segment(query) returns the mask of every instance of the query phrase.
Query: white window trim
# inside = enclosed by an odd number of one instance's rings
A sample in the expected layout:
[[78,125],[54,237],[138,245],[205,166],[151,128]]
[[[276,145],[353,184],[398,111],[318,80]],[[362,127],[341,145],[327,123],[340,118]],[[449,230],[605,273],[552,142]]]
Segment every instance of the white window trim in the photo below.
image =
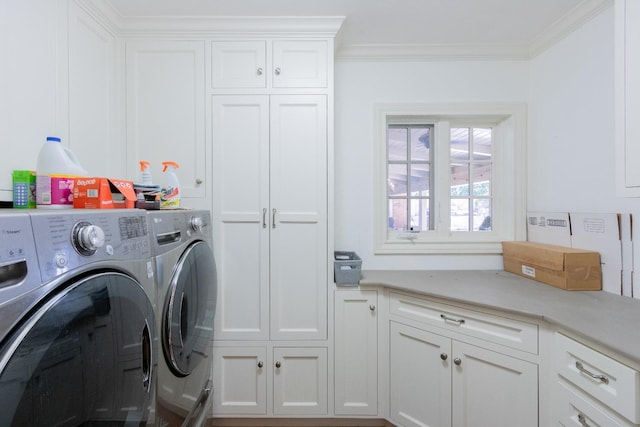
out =
[[[403,104],[374,104],[374,133],[376,140],[374,172],[374,254],[498,254],[502,252],[501,242],[505,240],[525,240],[526,229],[526,105],[519,103]],[[463,122],[492,121],[500,124],[495,128],[497,140],[504,143],[495,150],[495,164],[499,166],[493,170],[495,181],[493,191],[494,196],[493,217],[494,230],[485,232],[449,232],[449,215],[441,215],[437,206],[434,211],[440,232],[414,233],[406,232],[388,233],[387,177],[387,123],[403,116],[408,118],[418,116],[436,121],[445,120],[452,123]],[[449,153],[436,153],[436,164],[447,164]],[[443,188],[449,184],[436,176],[436,187]]]

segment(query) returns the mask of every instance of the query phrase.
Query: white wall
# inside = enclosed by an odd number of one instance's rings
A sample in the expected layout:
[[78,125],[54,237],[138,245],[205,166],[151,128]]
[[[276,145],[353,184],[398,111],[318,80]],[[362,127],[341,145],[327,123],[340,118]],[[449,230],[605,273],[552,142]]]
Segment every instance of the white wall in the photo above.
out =
[[11,186],[11,174],[14,169],[35,169],[38,151],[48,135],[67,136],[60,134],[65,130],[62,125],[64,121],[60,93],[61,80],[57,71],[59,63],[62,59],[60,47],[64,37],[62,16],[66,16],[66,10],[61,2],[48,0],[32,0],[27,2],[21,1],[0,1],[0,89],[0,147],[3,151],[0,155],[0,200],[12,201]]
[[528,93],[528,62],[466,62],[462,61],[438,62],[343,62],[337,61],[335,73],[335,244],[337,250],[355,250],[363,259],[363,269],[502,269],[502,256],[488,255],[430,256],[373,255],[374,162],[373,107],[376,102],[392,102],[440,103],[449,102],[526,102]]
[[640,208],[640,200],[632,198],[617,198],[615,194],[614,91],[614,11],[612,6],[566,38],[531,61],[531,75],[529,108],[528,175],[528,206],[530,210],[549,211],[599,212],[631,212]]

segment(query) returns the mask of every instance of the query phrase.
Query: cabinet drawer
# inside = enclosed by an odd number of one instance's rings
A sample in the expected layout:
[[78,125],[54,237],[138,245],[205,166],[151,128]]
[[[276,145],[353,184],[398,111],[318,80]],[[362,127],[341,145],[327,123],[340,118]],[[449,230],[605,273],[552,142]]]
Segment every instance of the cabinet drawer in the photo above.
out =
[[571,390],[569,390],[565,384],[560,383],[556,385],[559,389],[557,406],[558,410],[557,417],[559,423],[564,426],[568,427],[575,426],[580,427],[589,426],[626,427],[631,425],[617,420],[615,416],[602,406],[588,401]]
[[605,355],[561,334],[555,333],[554,360],[556,372],[591,396],[608,406],[634,423],[640,423],[640,406],[639,399],[640,377],[637,371]]
[[483,340],[535,354],[538,354],[538,326],[535,324],[466,309],[435,302],[427,299],[417,298],[397,293],[390,292],[390,314],[396,315],[467,335],[479,338]]

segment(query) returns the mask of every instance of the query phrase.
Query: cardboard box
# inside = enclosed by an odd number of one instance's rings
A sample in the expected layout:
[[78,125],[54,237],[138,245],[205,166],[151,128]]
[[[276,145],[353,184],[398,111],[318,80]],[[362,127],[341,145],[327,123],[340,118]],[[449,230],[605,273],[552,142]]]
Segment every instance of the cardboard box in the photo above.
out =
[[74,208],[99,209],[128,208],[134,208],[137,197],[134,190],[132,181],[107,178],[94,177],[88,178],[76,178],[74,184],[74,193],[73,200]]
[[527,241],[571,247],[571,227],[569,213],[557,212],[527,212]]
[[503,249],[504,270],[550,285],[567,290],[602,290],[602,273],[599,253],[585,250],[533,242],[515,241],[502,243]]

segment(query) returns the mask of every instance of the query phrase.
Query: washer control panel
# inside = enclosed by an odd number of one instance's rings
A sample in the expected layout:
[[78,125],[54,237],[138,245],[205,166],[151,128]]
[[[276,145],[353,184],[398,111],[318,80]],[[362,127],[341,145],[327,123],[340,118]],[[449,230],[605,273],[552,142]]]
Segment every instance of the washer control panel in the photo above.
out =
[[48,280],[69,270],[100,261],[133,261],[152,257],[146,212],[139,210],[93,210],[75,209],[66,211],[31,212],[31,220],[35,237],[38,242],[37,252],[43,281]]
[[14,210],[0,210],[0,306],[11,299],[36,287],[41,283],[40,271],[37,267],[37,257],[30,219],[28,213],[21,213]]

